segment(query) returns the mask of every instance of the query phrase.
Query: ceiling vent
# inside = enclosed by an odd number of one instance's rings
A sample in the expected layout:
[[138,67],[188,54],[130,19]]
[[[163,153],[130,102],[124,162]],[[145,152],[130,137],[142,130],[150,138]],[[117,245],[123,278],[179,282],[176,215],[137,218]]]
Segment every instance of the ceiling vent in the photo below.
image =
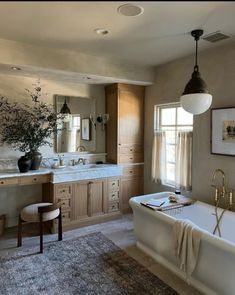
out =
[[220,31],[215,31],[217,32],[214,32],[210,34],[204,36],[201,38],[209,42],[214,43],[230,38],[231,38],[231,36],[227,34],[225,34]]

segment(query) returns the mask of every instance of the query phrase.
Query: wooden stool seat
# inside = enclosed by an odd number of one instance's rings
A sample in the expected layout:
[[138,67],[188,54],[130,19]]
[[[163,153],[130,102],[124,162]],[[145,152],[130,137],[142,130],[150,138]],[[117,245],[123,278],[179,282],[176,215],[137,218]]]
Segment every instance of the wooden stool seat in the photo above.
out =
[[[40,215],[38,211],[39,206],[40,207],[44,207],[50,205],[54,205],[51,203],[36,203],[38,204],[34,204],[27,206],[21,210],[20,215],[22,220],[26,222],[40,222]],[[43,221],[47,221],[52,220],[58,217],[60,212],[59,209],[56,209],[51,211],[43,213]]]
[[18,242],[17,246],[20,247],[22,244],[22,223],[25,222],[38,222],[39,224],[40,236],[40,253],[43,253],[43,222],[44,222],[58,218],[59,222],[58,223],[58,240],[62,240],[62,227],[61,210],[61,206],[60,202],[56,204],[48,203],[38,203],[29,205],[22,209],[19,216],[18,229]]

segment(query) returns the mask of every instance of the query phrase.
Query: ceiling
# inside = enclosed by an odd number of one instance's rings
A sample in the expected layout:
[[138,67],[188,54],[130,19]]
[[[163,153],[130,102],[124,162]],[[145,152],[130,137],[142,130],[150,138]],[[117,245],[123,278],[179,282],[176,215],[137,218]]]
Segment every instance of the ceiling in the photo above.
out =
[[[118,14],[117,7],[128,2],[104,2],[100,1],[94,2],[79,1],[75,2],[66,1],[42,2],[0,2],[0,38],[24,42],[43,46],[67,49],[73,50],[100,57],[104,57],[116,60],[122,60],[130,63],[150,66],[157,65],[194,53],[194,44],[189,32],[196,28],[203,28],[206,35],[219,30],[235,37],[235,2],[205,2],[201,1],[189,2],[152,2],[144,1],[131,3],[141,5],[144,9],[144,13],[137,17],[128,17]],[[202,50],[234,41],[234,37],[214,44],[201,40],[198,49]],[[93,32],[97,28],[105,28],[111,32],[107,35],[98,35]]]

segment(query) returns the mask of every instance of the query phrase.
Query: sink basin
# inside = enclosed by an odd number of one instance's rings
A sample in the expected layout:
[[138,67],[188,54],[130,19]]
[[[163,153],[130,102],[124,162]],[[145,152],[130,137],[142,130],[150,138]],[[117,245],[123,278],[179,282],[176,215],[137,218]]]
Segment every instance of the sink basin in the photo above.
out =
[[98,166],[95,164],[88,164],[84,165],[78,165],[65,167],[68,168],[72,170],[78,170],[82,169],[83,170],[84,169],[95,168]]
[[87,164],[85,165],[69,166],[59,169],[54,169],[52,175],[52,182],[55,183],[84,180],[91,179],[95,179],[99,178],[110,177],[121,176],[122,174],[122,168],[117,165],[113,164]]

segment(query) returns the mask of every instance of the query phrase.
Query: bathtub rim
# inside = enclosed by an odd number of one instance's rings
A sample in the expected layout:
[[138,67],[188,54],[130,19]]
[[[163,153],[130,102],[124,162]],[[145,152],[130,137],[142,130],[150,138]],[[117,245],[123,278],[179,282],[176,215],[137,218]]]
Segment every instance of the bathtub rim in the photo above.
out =
[[[158,199],[162,198],[165,194],[172,194],[172,192],[165,191],[167,192],[163,192],[133,197],[128,201],[133,210],[134,208],[139,209],[154,217],[155,218],[159,219],[173,226],[173,225],[177,219],[160,211],[155,211],[148,208],[140,204],[141,201],[150,199],[154,197],[154,198]],[[235,255],[235,243],[223,238],[221,238],[200,227],[200,232],[201,230],[203,234],[202,239],[203,239],[211,243],[212,243],[218,247],[222,248],[227,251]],[[214,206],[197,200],[196,203],[200,205],[205,207],[214,208]],[[230,211],[225,212],[233,215],[235,219],[235,213]],[[134,209],[133,212],[134,214]]]

